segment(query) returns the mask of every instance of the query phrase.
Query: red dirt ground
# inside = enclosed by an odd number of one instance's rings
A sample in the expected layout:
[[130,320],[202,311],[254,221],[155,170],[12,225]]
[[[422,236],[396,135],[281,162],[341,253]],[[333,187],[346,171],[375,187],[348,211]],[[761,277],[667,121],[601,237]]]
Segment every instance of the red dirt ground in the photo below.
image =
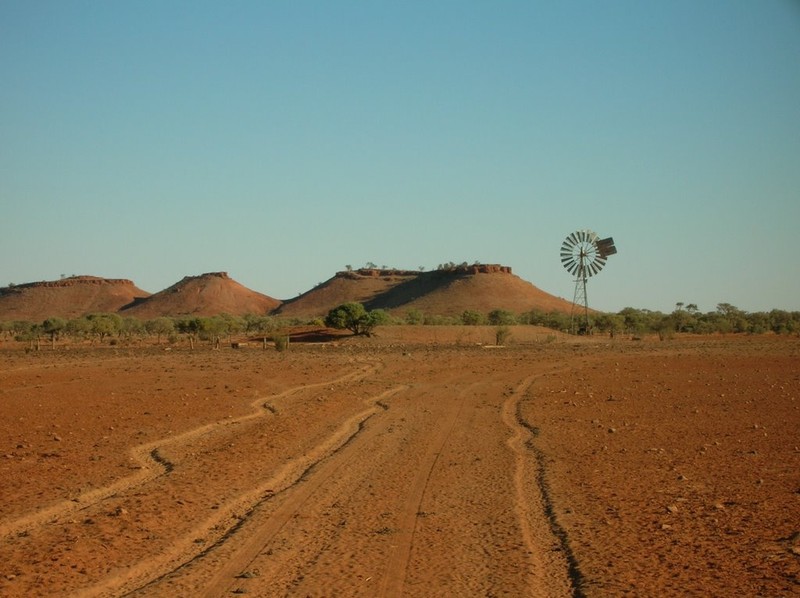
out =
[[684,338],[665,342],[570,338],[516,326],[509,347],[492,347],[492,328],[385,327],[375,338],[292,345],[284,354],[250,345],[238,350],[73,347],[26,353],[21,345],[5,344],[0,358],[0,596],[224,596],[232,593],[265,596],[784,596],[800,594],[800,339],[769,336]]

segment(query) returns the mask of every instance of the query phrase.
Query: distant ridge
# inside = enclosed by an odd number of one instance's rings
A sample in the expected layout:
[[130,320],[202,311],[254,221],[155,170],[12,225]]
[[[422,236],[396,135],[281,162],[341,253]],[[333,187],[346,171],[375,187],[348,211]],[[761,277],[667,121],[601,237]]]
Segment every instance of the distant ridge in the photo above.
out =
[[236,316],[249,314],[309,318],[321,317],[340,304],[353,301],[362,303],[369,309],[384,309],[400,318],[413,309],[426,315],[457,316],[468,310],[484,313],[500,308],[518,314],[534,310],[570,313],[572,306],[570,302],[547,293],[514,275],[510,267],[496,264],[451,264],[432,271],[373,268],[350,269],[336,273],[332,278],[295,298],[284,302],[243,286],[224,272],[212,272],[184,278],[166,289],[152,295],[140,289],[127,279],[111,279],[89,276],[76,276],[56,281],[35,282],[0,288],[0,320],[41,321],[49,317],[75,318],[92,313],[106,312],[146,319],[158,317],[212,316],[224,313]]
[[152,295],[121,310],[121,315],[128,315],[146,319],[164,316],[211,316],[223,313],[238,316],[249,314],[265,315],[276,309],[282,302],[273,298],[245,287],[228,276],[227,272],[210,272],[197,276],[187,276],[177,283],[164,290]]
[[369,309],[385,309],[397,315],[415,309],[427,314],[457,316],[467,309],[486,313],[495,309],[503,309],[517,313],[533,310],[571,312],[571,303],[547,293],[514,275],[510,267],[494,264],[474,264],[457,266],[426,272],[407,270],[366,268],[337,272],[334,277],[294,299],[285,301],[276,312],[280,315],[300,317],[313,317],[325,315],[331,308],[348,301],[362,302]]
[[125,306],[147,297],[151,294],[136,287],[132,281],[125,279],[111,279],[83,275],[65,278],[55,281],[32,282],[0,288],[0,319],[38,321],[49,317],[74,318],[91,313],[116,312]]

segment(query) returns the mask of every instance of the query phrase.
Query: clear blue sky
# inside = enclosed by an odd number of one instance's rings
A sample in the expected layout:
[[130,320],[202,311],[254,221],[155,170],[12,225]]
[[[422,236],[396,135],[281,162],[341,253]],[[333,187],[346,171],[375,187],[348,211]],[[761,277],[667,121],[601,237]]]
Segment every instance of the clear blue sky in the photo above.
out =
[[589,284],[589,305],[614,312],[626,306],[671,311],[678,300],[711,312],[723,301],[748,311],[800,308],[800,4],[797,0],[539,1],[277,2],[2,0],[0,12],[0,285],[54,279],[74,273],[128,279],[154,293],[187,276],[221,269],[246,286],[280,299],[292,298],[350,265],[376,264],[411,269],[452,261],[502,263],[545,291],[571,299],[575,284],[558,259],[565,235],[583,227],[614,238],[620,251]]

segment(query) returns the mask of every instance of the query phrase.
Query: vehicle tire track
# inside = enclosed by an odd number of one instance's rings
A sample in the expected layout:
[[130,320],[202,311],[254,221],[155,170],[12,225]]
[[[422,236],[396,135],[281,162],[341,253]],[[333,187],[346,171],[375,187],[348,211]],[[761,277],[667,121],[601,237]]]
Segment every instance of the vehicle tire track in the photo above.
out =
[[294,387],[267,398],[260,397],[251,403],[254,412],[239,417],[218,421],[171,436],[134,447],[130,451],[130,457],[137,472],[105,486],[82,493],[76,497],[59,502],[6,522],[0,523],[0,539],[26,534],[43,525],[56,522],[64,517],[90,508],[113,496],[150,482],[164,475],[168,475],[175,465],[161,455],[164,448],[180,444],[249,420],[265,416],[267,411],[275,412],[271,402],[283,399],[297,393],[321,387],[344,383],[365,378],[377,371],[378,364],[372,363],[332,380]]
[[463,403],[461,399],[469,390],[465,389],[459,393],[459,408],[450,410],[448,417],[439,427],[429,446],[413,484],[406,498],[404,505],[397,535],[397,542],[387,559],[378,595],[382,597],[402,596],[421,507],[430,479],[445,445],[463,409]]
[[[373,405],[347,419],[336,431],[307,453],[284,465],[276,474],[253,489],[221,506],[214,515],[188,532],[182,540],[173,544],[167,551],[136,564],[123,575],[110,578],[79,595],[84,596],[120,595],[127,596],[145,594],[158,584],[183,571],[213,553],[228,546],[242,532],[257,510],[267,502],[290,490],[294,491],[291,501],[287,501],[272,514],[266,524],[254,530],[248,530],[242,545],[233,549],[222,558],[217,558],[221,565],[204,585],[206,595],[220,595],[230,586],[236,574],[248,565],[324,482],[334,474],[339,466],[323,471],[319,469],[324,462],[343,449],[361,432],[367,420],[386,409],[384,401],[391,396],[406,389],[406,386],[397,386],[367,400]],[[192,539],[199,536],[214,537],[200,546]],[[231,524],[234,513],[244,513]]]
[[292,501],[287,501],[272,515],[266,525],[260,528],[257,533],[243,545],[230,557],[207,585],[203,595],[210,597],[220,595],[231,586],[231,581],[237,573],[246,569],[264,548],[316,491],[344,465],[340,464],[322,470],[322,463],[346,447],[362,430],[368,419],[389,408],[384,401],[395,394],[407,390],[408,386],[402,385],[388,390],[370,400],[374,405],[369,409],[356,416],[344,424],[343,428],[350,427],[357,422],[358,427],[332,451],[329,451],[307,467],[302,474],[290,487],[295,487],[299,481],[307,480],[302,487],[297,488]]
[[575,598],[583,598],[582,579],[575,558],[570,549],[566,533],[556,520],[552,501],[546,481],[544,454],[534,446],[533,441],[539,430],[526,422],[521,413],[521,401],[535,380],[533,375],[522,381],[503,403],[501,414],[502,419],[512,433],[507,443],[515,457],[514,485],[515,489],[514,507],[530,561],[529,585],[533,596],[571,596]]

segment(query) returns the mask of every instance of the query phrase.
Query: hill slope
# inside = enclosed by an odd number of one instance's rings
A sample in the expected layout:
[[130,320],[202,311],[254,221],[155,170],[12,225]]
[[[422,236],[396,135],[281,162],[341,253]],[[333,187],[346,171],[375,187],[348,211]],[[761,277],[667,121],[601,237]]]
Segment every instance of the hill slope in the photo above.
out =
[[39,321],[50,317],[73,318],[92,313],[116,312],[125,306],[149,296],[151,294],[136,287],[132,281],[124,279],[111,279],[89,276],[75,276],[55,281],[35,282],[0,288],[0,320],[16,320]]
[[226,313],[233,315],[258,314],[268,314],[280,305],[281,301],[247,288],[229,277],[226,272],[213,272],[195,276],[188,276],[172,286],[122,310],[120,315],[129,315],[146,319],[163,316],[180,316],[184,315],[203,316],[211,316]]
[[297,298],[285,302],[277,311],[278,315],[305,317],[323,316],[332,308],[349,301],[362,302],[369,309],[385,309],[398,315],[417,308],[424,313],[448,316],[460,315],[464,310],[473,310],[485,313],[495,309],[503,309],[518,313],[534,310],[571,312],[571,303],[547,293],[514,275],[508,266],[481,264],[427,272],[400,270],[362,269],[353,271],[339,272],[332,278]]

